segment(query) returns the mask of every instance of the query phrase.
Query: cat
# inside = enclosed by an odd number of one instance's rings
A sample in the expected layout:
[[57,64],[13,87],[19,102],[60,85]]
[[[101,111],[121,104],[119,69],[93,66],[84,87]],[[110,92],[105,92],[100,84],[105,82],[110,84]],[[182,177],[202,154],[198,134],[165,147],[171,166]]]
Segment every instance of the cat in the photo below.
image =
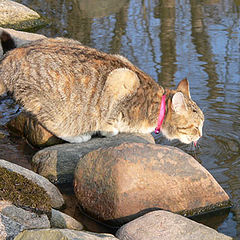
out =
[[14,98],[50,132],[56,136],[68,142],[77,143],[87,141],[97,132],[104,136],[113,136],[121,132],[138,133],[149,133],[153,132],[158,123],[160,107],[164,107],[165,111],[160,128],[164,136],[168,139],[177,139],[184,143],[189,144],[197,141],[202,135],[202,130],[204,119],[203,113],[190,96],[188,79],[182,79],[175,90],[165,89],[161,86],[148,75],[135,66],[123,56],[105,53],[83,45],[73,39],[57,38],[47,38],[13,49],[5,54],[0,63],[0,95],[6,92],[11,92]]

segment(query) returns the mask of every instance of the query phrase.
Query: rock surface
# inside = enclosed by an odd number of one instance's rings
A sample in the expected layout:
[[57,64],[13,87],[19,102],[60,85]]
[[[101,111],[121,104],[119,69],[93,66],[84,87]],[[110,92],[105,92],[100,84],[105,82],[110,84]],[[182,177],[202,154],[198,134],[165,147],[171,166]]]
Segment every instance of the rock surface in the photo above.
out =
[[127,142],[149,143],[154,143],[154,138],[150,135],[143,135],[123,134],[119,134],[113,137],[103,138],[94,138],[87,142],[79,144],[62,144],[49,147],[39,151],[33,156],[32,161],[32,167],[34,171],[50,180],[51,182],[58,183],[63,183],[72,182],[73,180],[75,168],[80,158],[86,154],[90,152],[99,148],[107,148],[111,146],[116,146],[122,143]]
[[10,240],[15,239],[13,238],[19,234],[17,233],[19,233],[24,230],[24,229],[23,225],[22,225],[17,222],[13,220],[8,217],[5,216],[0,213],[0,240]]
[[117,231],[116,236],[121,240],[148,240],[152,239],[157,240],[231,240],[232,238],[225,235],[219,233],[215,230],[179,215],[165,211],[158,210],[160,211],[154,211],[144,215],[130,222],[123,226]]
[[0,239],[12,239],[20,232],[25,229],[31,229],[48,228],[50,227],[50,223],[46,214],[37,214],[33,212],[27,211],[21,208],[19,208],[7,201],[0,201]]
[[27,228],[25,229],[44,228],[48,228],[50,227],[50,223],[47,217],[47,215],[43,214],[37,214],[33,212],[24,210],[24,209],[17,207],[9,202],[7,201],[0,201],[0,213],[14,220],[19,223],[24,225]]
[[[36,187],[38,186],[40,187],[45,190],[45,192],[50,199],[50,203],[53,208],[60,208],[63,206],[64,202],[63,197],[58,189],[50,182],[45,178],[35,173],[34,172],[12,163],[8,162],[4,160],[0,159],[0,168],[5,169],[10,173],[5,175],[7,176],[0,175],[1,181],[1,185],[5,183],[7,179],[4,179],[5,176],[6,178],[11,174],[17,174],[24,177],[25,178],[31,182],[32,182],[31,190],[30,195],[32,191],[36,196],[37,192],[35,194],[34,192]],[[0,189],[4,189],[5,192],[8,186],[4,186]],[[21,188],[20,190],[19,194],[21,192]],[[34,186],[35,183],[37,186]],[[12,193],[8,193],[9,195]]]
[[79,222],[73,218],[57,210],[52,209],[52,214],[50,222],[52,228],[60,228],[65,229],[65,228],[74,230],[78,230],[79,231],[83,229],[83,225]]
[[44,21],[39,14],[25,6],[19,3],[13,1],[7,0],[0,0],[0,26],[3,27],[7,27],[16,28],[20,30],[33,28],[44,24]]
[[80,205],[91,215],[101,220],[111,223],[123,223],[133,219],[154,208],[168,210],[174,212],[182,212],[182,214],[192,215],[199,214],[198,210],[205,211],[210,211],[222,204],[228,204],[229,197],[208,171],[197,162],[193,157],[174,147],[140,143],[124,143],[119,146],[96,150],[89,153],[80,159],[76,168],[74,185],[75,193]]
[[63,143],[64,141],[56,137],[48,131],[35,119],[34,119],[30,116],[24,112],[23,112],[18,115],[18,116],[7,123],[7,126],[10,130],[15,132],[25,137],[28,141],[30,143],[34,146],[39,147],[45,147]]
[[114,236],[110,234],[106,234],[102,233],[100,234],[83,231],[79,231],[64,229],[46,229],[42,230],[28,230],[24,231],[17,236],[14,240],[26,240],[41,239],[62,240],[78,240],[76,239],[83,240],[118,240]]

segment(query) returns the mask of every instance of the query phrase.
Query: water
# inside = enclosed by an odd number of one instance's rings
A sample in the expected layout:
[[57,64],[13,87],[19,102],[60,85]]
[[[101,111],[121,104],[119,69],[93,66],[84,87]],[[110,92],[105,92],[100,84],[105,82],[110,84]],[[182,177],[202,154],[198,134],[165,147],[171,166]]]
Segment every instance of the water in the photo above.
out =
[[[191,96],[203,110],[205,117],[205,121],[203,137],[199,142],[199,148],[195,151],[189,146],[184,145],[176,141],[169,142],[160,136],[158,143],[176,146],[193,155],[210,172],[229,195],[234,205],[230,212],[223,217],[219,216],[204,219],[205,224],[215,227],[219,231],[240,240],[240,0],[170,0],[166,1],[148,0],[90,0],[63,0],[59,1],[47,0],[18,0],[18,2],[25,4],[51,20],[52,24],[36,32],[50,37],[61,36],[74,38],[89,46],[94,47],[109,53],[119,53],[123,55],[151,76],[164,87],[175,87],[182,78],[187,77],[190,83]],[[7,137],[0,139],[1,157],[24,164],[34,151],[25,142],[18,138],[10,137],[7,131],[2,128]],[[9,118],[15,114],[16,106],[6,99],[0,106],[0,124],[3,125]]]

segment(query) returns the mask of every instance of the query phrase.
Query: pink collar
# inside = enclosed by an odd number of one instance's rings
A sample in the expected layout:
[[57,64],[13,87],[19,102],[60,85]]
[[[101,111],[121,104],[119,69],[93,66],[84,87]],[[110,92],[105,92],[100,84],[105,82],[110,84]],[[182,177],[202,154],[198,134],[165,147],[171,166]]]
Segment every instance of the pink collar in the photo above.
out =
[[159,115],[158,119],[157,126],[155,129],[155,134],[159,134],[161,129],[162,124],[165,116],[166,108],[166,102],[165,104],[166,95],[163,95],[161,101],[161,103]]

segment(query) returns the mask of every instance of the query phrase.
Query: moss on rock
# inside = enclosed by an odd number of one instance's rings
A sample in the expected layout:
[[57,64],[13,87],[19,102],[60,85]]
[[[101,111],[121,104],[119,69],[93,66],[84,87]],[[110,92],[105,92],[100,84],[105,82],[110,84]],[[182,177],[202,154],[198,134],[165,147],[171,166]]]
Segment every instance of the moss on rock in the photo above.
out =
[[8,28],[18,30],[30,31],[34,31],[43,27],[50,23],[48,19],[42,17],[38,19],[32,19],[19,22],[11,24],[12,23],[4,24],[6,25],[1,25],[1,27],[6,28]]
[[42,26],[47,24],[48,20],[39,15],[38,13],[24,5],[10,0],[0,0],[0,26],[6,28],[12,28],[18,30],[29,30],[42,27]]
[[46,213],[50,218],[51,214],[51,201],[48,195],[44,189],[38,185],[29,180],[25,177],[15,172],[7,170],[6,168],[0,167],[0,200],[6,200],[10,201],[15,205],[24,209],[32,211],[39,214]]

